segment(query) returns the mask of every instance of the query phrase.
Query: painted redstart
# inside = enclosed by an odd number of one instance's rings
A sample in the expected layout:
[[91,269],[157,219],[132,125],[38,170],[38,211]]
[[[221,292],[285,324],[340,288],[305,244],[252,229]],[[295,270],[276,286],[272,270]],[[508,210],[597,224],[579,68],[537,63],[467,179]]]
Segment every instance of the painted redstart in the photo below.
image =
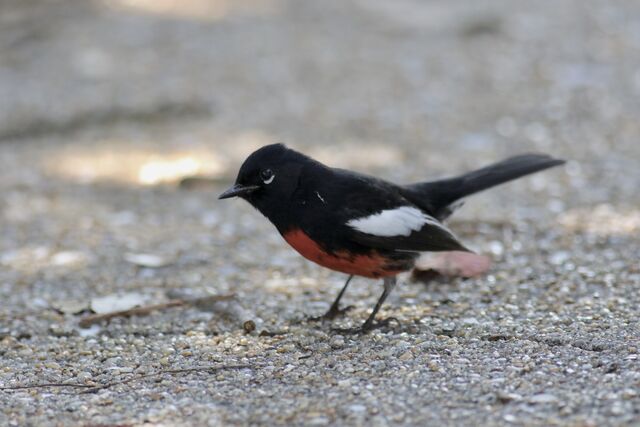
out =
[[457,177],[407,185],[398,185],[370,176],[346,170],[329,167],[303,154],[277,143],[260,148],[249,156],[241,167],[234,185],[219,196],[219,199],[238,197],[245,199],[271,221],[287,242],[304,257],[320,265],[349,275],[348,279],[329,310],[322,318],[332,318],[346,311],[339,308],[339,303],[353,275],[384,279],[384,289],[372,312],[362,326],[346,332],[365,332],[388,323],[389,320],[374,322],[376,314],[395,285],[397,274],[412,269],[421,252],[450,251],[469,251],[442,222],[453,212],[461,198],[511,180],[564,163],[564,161],[540,154],[519,155]]

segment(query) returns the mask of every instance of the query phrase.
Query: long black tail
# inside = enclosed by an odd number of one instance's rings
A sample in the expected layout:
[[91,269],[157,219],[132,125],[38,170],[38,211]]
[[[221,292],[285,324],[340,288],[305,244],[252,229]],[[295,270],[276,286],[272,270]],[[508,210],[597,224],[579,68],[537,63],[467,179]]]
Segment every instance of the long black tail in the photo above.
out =
[[451,212],[450,206],[458,200],[464,197],[512,180],[565,163],[564,160],[556,159],[544,154],[522,154],[468,173],[460,176],[431,182],[413,184],[406,187],[412,199],[417,198],[422,199],[422,204],[415,200],[411,200],[428,209],[437,219],[445,219]]

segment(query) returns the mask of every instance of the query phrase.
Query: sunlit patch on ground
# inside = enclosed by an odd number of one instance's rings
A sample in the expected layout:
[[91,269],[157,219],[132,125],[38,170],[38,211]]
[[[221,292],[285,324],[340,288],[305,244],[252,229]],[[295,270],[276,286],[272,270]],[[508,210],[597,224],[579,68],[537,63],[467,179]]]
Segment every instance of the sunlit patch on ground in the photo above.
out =
[[200,161],[191,156],[183,156],[172,159],[151,159],[140,166],[138,176],[138,181],[142,184],[151,185],[166,181],[174,181],[180,178],[197,174],[201,171],[202,165]]
[[248,1],[222,0],[103,0],[107,6],[116,10],[127,10],[161,15],[165,15],[210,21],[220,20],[233,15],[267,15],[272,14],[278,10],[280,2],[276,0],[252,0]]
[[195,150],[160,153],[151,149],[125,149],[117,148],[95,149],[88,150],[80,150],[64,152],[57,156],[45,160],[45,166],[47,170],[55,175],[78,182],[87,183],[102,181],[147,185],[176,182],[185,177],[196,175],[204,175],[217,176],[222,174],[227,170],[222,159],[211,150]]
[[206,132],[192,134],[188,137],[196,143],[181,146],[173,141],[180,137],[170,133],[161,137],[156,141],[141,140],[131,141],[124,139],[108,139],[79,144],[70,144],[52,153],[47,152],[42,155],[43,170],[53,176],[80,183],[110,182],[140,185],[152,185],[178,182],[184,178],[198,176],[230,179],[234,178],[244,159],[251,153],[262,146],[277,142],[273,136],[258,129],[252,129],[231,133]]
[[0,266],[7,267],[17,270],[24,271],[32,271],[35,269],[50,267],[79,268],[86,265],[89,260],[86,254],[76,251],[55,251],[48,247],[42,246],[26,246],[0,254]]
[[640,232],[640,210],[620,210],[609,204],[602,204],[593,208],[577,209],[571,210],[563,214],[558,220],[563,226],[572,231],[586,232],[601,235],[626,235]]

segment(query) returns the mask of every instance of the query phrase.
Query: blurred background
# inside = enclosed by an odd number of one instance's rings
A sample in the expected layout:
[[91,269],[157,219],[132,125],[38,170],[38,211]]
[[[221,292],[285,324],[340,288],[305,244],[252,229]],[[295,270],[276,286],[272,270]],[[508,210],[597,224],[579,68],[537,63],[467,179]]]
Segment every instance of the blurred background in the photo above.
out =
[[[239,265],[299,271],[305,263],[288,250],[266,222],[244,202],[218,202],[215,197],[233,178],[243,159],[258,146],[282,141],[330,164],[376,174],[402,183],[461,172],[524,151],[540,151],[571,160],[564,169],[547,172],[472,199],[458,217],[460,221],[531,223],[542,230],[551,223],[557,233],[585,231],[597,236],[628,236],[638,233],[640,192],[640,4],[636,1],[576,0],[511,1],[387,0],[313,1],[261,0],[3,0],[0,4],[0,174],[2,224],[0,252],[6,283],[24,282],[40,295],[94,293],[158,282],[160,288],[168,286],[153,273],[141,278],[136,270],[123,270],[122,251],[153,252],[179,263],[205,263],[174,281],[232,289],[239,286]],[[194,192],[179,188],[179,182],[195,175],[209,179]],[[492,249],[480,239],[474,243],[479,250]],[[479,230],[470,222],[469,235]]]
[[[640,0],[0,0],[0,356],[0,386],[69,381],[121,385],[95,393],[60,389],[1,391],[0,424],[145,424],[149,422],[201,424],[339,424],[343,420],[402,420],[409,425],[577,425],[638,424],[638,307],[640,303]],[[568,159],[568,164],[470,198],[449,224],[467,246],[492,259],[494,268],[478,278],[441,280],[434,286],[402,281],[379,315],[398,318],[399,326],[352,341],[329,333],[329,325],[301,324],[299,319],[324,312],[344,282],[344,276],[309,263],[288,247],[269,222],[241,200],[217,201],[217,195],[233,181],[243,159],[259,146],[280,141],[328,163],[404,183],[460,173],[517,153],[537,151]],[[235,294],[234,299],[218,305],[166,309],[80,328],[87,315],[210,295]],[[177,367],[205,366],[243,359],[266,369],[173,376],[124,384],[131,375]],[[357,307],[342,321],[355,326],[364,319],[381,290],[376,282],[356,277],[344,301]],[[242,329],[252,319],[255,331]]]

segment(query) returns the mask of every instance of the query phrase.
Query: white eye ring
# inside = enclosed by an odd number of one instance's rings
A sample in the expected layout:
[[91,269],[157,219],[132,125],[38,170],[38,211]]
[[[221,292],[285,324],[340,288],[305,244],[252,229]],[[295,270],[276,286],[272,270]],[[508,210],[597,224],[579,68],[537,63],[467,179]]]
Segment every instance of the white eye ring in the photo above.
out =
[[269,184],[274,180],[275,176],[271,169],[265,169],[260,174],[262,179],[265,184]]

